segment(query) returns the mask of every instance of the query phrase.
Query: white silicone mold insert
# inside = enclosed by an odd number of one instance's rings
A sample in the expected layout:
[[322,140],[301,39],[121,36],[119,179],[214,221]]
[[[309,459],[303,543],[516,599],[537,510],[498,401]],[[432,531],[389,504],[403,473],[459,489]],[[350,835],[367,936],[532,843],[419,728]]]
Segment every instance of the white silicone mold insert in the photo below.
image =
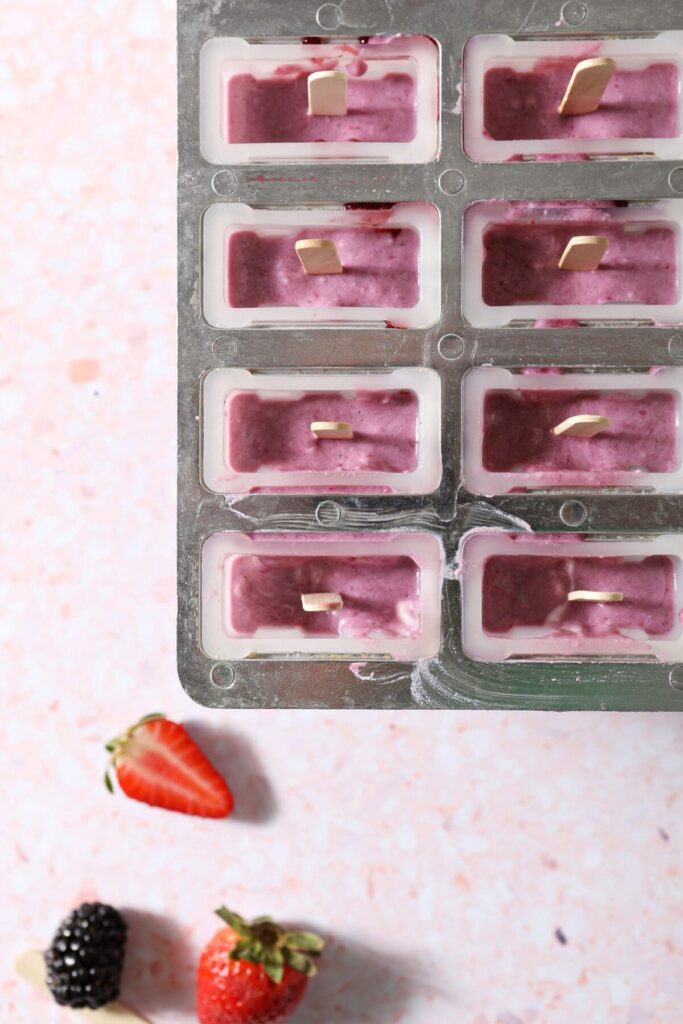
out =
[[[375,489],[401,494],[426,494],[438,487],[442,471],[441,446],[441,388],[439,375],[427,368],[404,368],[377,373],[255,373],[245,369],[216,369],[208,372],[203,385],[203,478],[208,489],[221,493],[243,493],[262,488],[320,488],[326,491],[338,487],[347,492]],[[230,469],[226,451],[226,403],[234,392],[255,392],[263,399],[298,400],[304,394],[314,392],[341,392],[350,397],[357,391],[387,391],[406,390],[416,393],[418,404],[415,469],[406,472],[350,471],[282,471],[265,466],[253,472],[241,472]]]
[[[588,373],[572,372],[555,375],[544,373],[514,373],[507,369],[489,366],[470,369],[463,378],[463,479],[468,490],[474,494],[489,496],[508,493],[515,490],[581,487],[593,488],[648,489],[661,493],[677,493],[683,490],[683,369],[671,367],[661,368],[649,373]],[[567,391],[644,393],[660,391],[674,393],[677,405],[676,468],[669,472],[650,472],[635,470],[605,470],[591,471],[572,469],[549,471],[492,471],[483,467],[482,450],[485,423],[484,412],[486,395],[491,391],[508,391],[512,393],[559,392]],[[579,442],[590,447],[592,438],[585,438]],[[595,414],[601,414],[598,401]]]
[[[622,207],[576,201],[564,205],[560,202],[481,201],[473,203],[465,211],[463,233],[462,292],[463,314],[471,325],[477,327],[503,327],[515,322],[534,320],[561,321],[614,320],[678,324],[683,322],[683,293],[682,280],[683,254],[683,200],[674,199]],[[605,218],[604,224],[629,224],[634,234],[649,227],[667,227],[673,230],[676,242],[677,298],[672,304],[653,304],[618,302],[564,305],[548,303],[501,305],[488,305],[483,298],[484,235],[488,227],[499,224],[528,224],[532,233],[534,224],[566,224],[568,235],[584,233],[571,218],[572,214],[585,211],[586,222],[595,217]],[[600,269],[591,272],[565,271],[561,273],[600,273]]]
[[[683,659],[683,533],[624,540],[593,539],[589,536],[538,534],[513,534],[494,529],[476,529],[463,536],[458,556],[458,568],[462,597],[462,641],[465,654],[476,661],[496,662],[510,659],[543,660],[609,657],[615,659],[649,658],[664,662],[674,662]],[[675,624],[669,635],[649,635],[639,629],[612,636],[590,636],[575,632],[555,630],[551,620],[538,627],[515,627],[503,635],[486,632],[483,626],[483,576],[487,559],[497,555],[518,557],[543,556],[577,560],[583,557],[592,559],[602,557],[638,561],[651,556],[663,556],[672,560],[675,574],[674,607]]]
[[[426,36],[375,37],[368,42],[305,43],[288,41],[262,43],[226,37],[209,40],[202,48],[200,59],[200,105],[201,151],[206,160],[215,164],[235,164],[252,162],[327,161],[363,160],[367,162],[424,163],[434,159],[439,148],[439,52],[436,44]],[[227,92],[229,79],[243,72],[262,79],[332,69],[354,76],[362,72],[363,79],[377,79],[396,72],[411,76],[415,84],[416,134],[412,140],[399,142],[367,141],[237,143],[228,141],[227,132]]]
[[[465,152],[473,160],[483,162],[502,162],[517,156],[535,156],[543,154],[634,155],[651,154],[660,159],[680,159],[683,155],[683,107],[680,90],[683,79],[683,32],[670,31],[651,37],[610,38],[601,40],[571,39],[517,40],[505,35],[478,35],[471,38],[465,48],[464,65],[463,136]],[[517,72],[529,72],[540,59],[573,57],[578,61],[596,56],[613,58],[620,69],[638,70],[654,63],[675,64],[679,74],[678,131],[674,138],[579,138],[495,140],[486,135],[484,127],[484,76],[489,69],[496,67],[511,67]]]
[[[429,327],[440,315],[440,223],[438,210],[429,203],[398,202],[389,209],[378,207],[347,209],[343,207],[297,208],[254,208],[244,204],[218,203],[207,208],[203,221],[203,310],[205,318],[211,326],[223,329],[253,326],[285,327],[294,324],[302,325],[389,326],[409,329]],[[326,228],[353,228],[382,230],[413,228],[419,236],[418,278],[419,296],[417,303],[411,307],[309,306],[274,306],[236,307],[229,304],[227,289],[230,271],[227,246],[232,232],[251,231],[263,236],[285,236],[310,227],[310,237],[324,237]]]
[[[436,537],[425,533],[303,534],[243,534],[223,532],[211,535],[204,544],[202,552],[201,613],[201,641],[205,655],[216,660],[236,660],[251,657],[304,657],[385,658],[412,661],[434,657],[440,648],[441,586],[444,571],[442,547]],[[236,555],[308,557],[323,556],[348,557],[407,556],[415,562],[419,573],[420,624],[416,635],[408,636],[373,635],[365,637],[309,635],[298,629],[261,628],[249,637],[230,632],[226,603],[230,601],[229,586],[229,561]]]

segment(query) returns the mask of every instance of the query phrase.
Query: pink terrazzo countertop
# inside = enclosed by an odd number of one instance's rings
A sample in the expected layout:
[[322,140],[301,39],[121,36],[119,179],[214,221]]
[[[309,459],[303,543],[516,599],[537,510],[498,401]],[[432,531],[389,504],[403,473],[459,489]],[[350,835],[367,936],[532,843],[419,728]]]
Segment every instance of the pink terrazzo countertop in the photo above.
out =
[[[193,971],[199,949],[215,928],[210,911],[223,900],[248,915],[266,912],[314,926],[330,937],[328,956],[292,1024],[674,1024],[683,1017],[683,716],[600,714],[208,712],[184,698],[175,673],[174,7],[170,0],[69,0],[17,4],[1,0],[0,37],[10,41],[0,73],[0,108],[5,140],[1,175],[7,259],[0,279],[3,341],[0,402],[4,464],[3,597],[4,739],[0,747],[3,810],[0,1019],[18,1024],[66,1024],[77,1019],[12,979],[9,967],[16,951],[46,942],[63,914],[83,898],[104,898],[125,910],[133,931],[126,980],[127,997],[156,1024],[193,1022]],[[186,722],[228,777],[238,800],[234,817],[220,823],[190,819],[108,797],[102,785],[103,742],[140,714],[159,708]]]

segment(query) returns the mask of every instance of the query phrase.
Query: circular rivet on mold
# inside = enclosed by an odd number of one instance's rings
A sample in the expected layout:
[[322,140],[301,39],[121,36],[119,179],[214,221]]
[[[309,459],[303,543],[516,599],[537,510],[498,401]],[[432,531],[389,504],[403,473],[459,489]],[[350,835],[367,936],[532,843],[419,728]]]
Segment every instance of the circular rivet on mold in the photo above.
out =
[[339,505],[335,501],[327,500],[320,503],[316,509],[315,518],[319,525],[328,527],[336,525],[342,517],[342,511]]
[[587,517],[587,511],[584,505],[578,500],[569,500],[562,505],[559,512],[560,518],[563,524],[570,527],[579,527],[584,523]]
[[331,3],[324,3],[318,10],[316,14],[316,21],[321,28],[328,30],[332,30],[338,27],[342,22],[343,15],[341,9],[337,4]]
[[670,187],[675,191],[679,193],[683,193],[683,166],[680,166],[673,169],[670,173],[668,178]]
[[229,689],[236,683],[236,676],[235,671],[232,665],[228,663],[220,663],[214,665],[211,671],[210,676],[211,682],[214,687],[224,690]]
[[586,5],[578,0],[569,0],[561,7],[561,20],[566,24],[570,26],[579,26],[587,19],[588,11]]
[[438,178],[438,187],[443,194],[450,195],[455,195],[463,189],[465,181],[463,174],[457,169],[450,168],[443,171]]
[[222,170],[215,173],[212,180],[212,188],[216,194],[223,197],[231,195],[235,192],[238,182],[237,176],[232,171],[226,170]]
[[672,668],[669,677],[669,684],[676,690],[683,691],[683,665],[679,665]]
[[679,361],[683,361],[683,335],[678,334],[670,337],[668,344],[668,350],[671,357]]
[[237,349],[237,344],[233,339],[225,337],[220,337],[215,340],[212,345],[213,354],[222,359],[231,359],[236,355]]
[[442,358],[446,360],[453,361],[461,357],[464,351],[464,342],[462,338],[455,334],[445,334],[439,340],[437,344],[438,351]]

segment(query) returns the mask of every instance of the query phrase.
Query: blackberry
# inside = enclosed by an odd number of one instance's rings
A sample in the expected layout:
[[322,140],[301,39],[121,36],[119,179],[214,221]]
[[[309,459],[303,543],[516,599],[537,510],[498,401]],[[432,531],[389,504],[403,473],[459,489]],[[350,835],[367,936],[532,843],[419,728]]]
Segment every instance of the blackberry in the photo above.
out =
[[75,1008],[96,1009],[114,1001],[118,998],[125,951],[127,924],[116,908],[100,903],[84,903],[70,914],[61,924],[45,957],[48,987],[57,1003]]

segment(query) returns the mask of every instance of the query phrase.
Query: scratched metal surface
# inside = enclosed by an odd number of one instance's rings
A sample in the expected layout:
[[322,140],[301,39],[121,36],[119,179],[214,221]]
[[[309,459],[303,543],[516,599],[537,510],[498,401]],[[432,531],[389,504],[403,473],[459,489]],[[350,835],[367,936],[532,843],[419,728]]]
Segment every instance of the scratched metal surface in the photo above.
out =
[[[178,0],[179,87],[178,272],[179,350],[178,535],[178,665],[181,682],[192,699],[211,707],[468,708],[683,710],[683,666],[635,662],[474,663],[463,657],[460,644],[460,593],[455,579],[444,580],[442,606],[443,653],[427,664],[369,662],[354,674],[345,661],[249,661],[222,665],[206,658],[199,645],[199,554],[204,539],[216,530],[390,530],[421,527],[441,537],[450,568],[462,533],[478,524],[515,528],[521,519],[535,530],[567,531],[581,518],[581,532],[619,534],[683,530],[683,497],[583,493],[510,496],[483,501],[465,492],[460,483],[460,385],[465,370],[479,364],[633,368],[683,363],[683,330],[638,326],[594,326],[577,329],[473,329],[463,321],[460,306],[461,223],[465,206],[479,198],[538,199],[571,198],[646,200],[679,196],[683,191],[683,166],[643,159],[555,163],[474,164],[463,154],[458,100],[463,46],[469,36],[482,31],[547,37],[642,34],[683,28],[683,5],[677,0],[644,6],[634,0],[533,0],[339,0],[338,5],[310,0]],[[229,365],[268,369],[367,368],[425,365],[438,370],[443,386],[443,481],[437,493],[422,497],[220,496],[204,490],[199,477],[199,399],[201,378],[210,368]],[[425,165],[307,164],[214,167],[203,161],[198,148],[198,55],[205,40],[219,35],[266,39],[318,36],[337,38],[396,33],[428,33],[441,47],[441,148],[438,160]],[[439,207],[442,225],[442,314],[435,326],[420,331],[319,328],[288,331],[261,329],[220,333],[203,322],[200,307],[200,220],[207,205],[219,201],[274,205],[423,199]]]

